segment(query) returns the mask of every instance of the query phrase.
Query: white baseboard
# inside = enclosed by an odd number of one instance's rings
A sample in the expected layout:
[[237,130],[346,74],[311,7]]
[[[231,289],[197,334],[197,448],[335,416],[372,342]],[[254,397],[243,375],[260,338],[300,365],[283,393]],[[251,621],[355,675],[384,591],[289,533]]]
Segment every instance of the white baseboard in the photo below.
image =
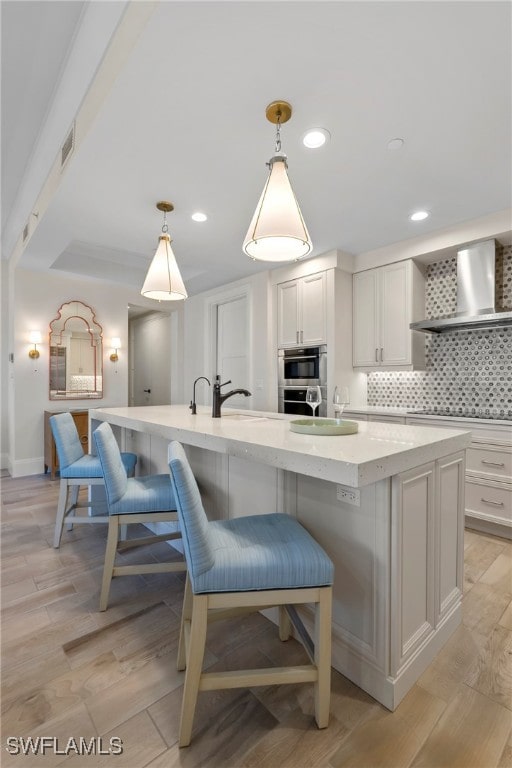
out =
[[7,467],[12,477],[14,478],[32,475],[43,474],[44,472],[44,457],[35,458],[15,461],[10,468]]
[[512,539],[512,527],[493,522],[483,520],[466,514],[465,519],[465,527],[469,529],[473,529],[482,533],[496,536],[509,539]]

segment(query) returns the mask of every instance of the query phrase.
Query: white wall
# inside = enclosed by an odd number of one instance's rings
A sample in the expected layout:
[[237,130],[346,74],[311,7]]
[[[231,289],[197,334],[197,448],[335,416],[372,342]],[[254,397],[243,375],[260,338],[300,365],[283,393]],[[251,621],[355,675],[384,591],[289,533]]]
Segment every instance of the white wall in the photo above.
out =
[[0,469],[5,469],[8,465],[9,442],[8,437],[8,401],[7,397],[8,387],[9,352],[10,352],[8,341],[9,336],[8,309],[8,261],[0,261],[0,305],[1,309],[0,326],[0,347],[1,351],[0,360]]
[[[17,269],[14,278],[14,297],[12,313],[13,334],[5,349],[2,337],[3,360],[8,350],[14,352],[14,363],[10,364],[7,398],[2,397],[2,408],[9,411],[9,448],[8,469],[12,476],[40,473],[44,468],[44,410],[64,410],[68,407],[82,408],[127,405],[128,385],[128,357],[127,350],[128,332],[127,303],[133,296],[133,291],[95,281],[65,277],[59,274],[33,272]],[[92,400],[76,400],[61,402],[49,400],[49,359],[48,336],[49,324],[62,304],[77,298],[92,307],[103,332],[103,398]],[[39,330],[43,338],[39,359],[31,360],[27,354],[30,348],[29,335],[30,330]],[[109,360],[111,336],[120,336],[122,344],[119,354],[119,361],[115,364]],[[2,319],[4,319],[4,305],[2,301]]]

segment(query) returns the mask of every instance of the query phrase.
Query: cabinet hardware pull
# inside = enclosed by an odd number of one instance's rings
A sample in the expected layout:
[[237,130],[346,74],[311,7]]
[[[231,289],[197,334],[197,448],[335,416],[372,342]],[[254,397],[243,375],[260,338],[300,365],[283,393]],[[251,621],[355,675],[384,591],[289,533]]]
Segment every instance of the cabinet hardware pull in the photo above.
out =
[[147,393],[151,393],[151,389],[144,389],[143,392]]
[[381,346],[380,353],[380,359],[382,363],[383,361],[383,349]]
[[297,329],[296,334],[296,343],[300,343],[299,340],[299,332]]
[[505,464],[503,463],[499,463],[486,460],[481,460],[481,463],[487,465],[491,466],[504,468],[505,466]]
[[286,362],[291,361],[304,360],[313,359],[317,359],[318,355],[301,355],[299,356],[287,356],[284,358]]
[[300,333],[300,343],[303,343],[303,330],[301,330]]
[[375,361],[378,362],[378,348],[376,348],[375,351]]
[[504,507],[504,502],[498,502],[490,500],[488,500],[482,497],[481,500],[483,502],[487,504],[500,507]]

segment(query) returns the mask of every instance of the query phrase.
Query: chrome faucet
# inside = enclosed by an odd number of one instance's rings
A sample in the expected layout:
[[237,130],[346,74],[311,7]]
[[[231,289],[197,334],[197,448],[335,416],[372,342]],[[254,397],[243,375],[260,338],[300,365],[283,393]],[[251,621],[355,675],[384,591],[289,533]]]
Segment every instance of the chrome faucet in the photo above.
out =
[[219,375],[217,374],[213,388],[213,399],[212,418],[221,418],[221,407],[222,403],[232,396],[238,394],[242,394],[247,397],[251,396],[251,392],[245,389],[239,389],[241,388],[234,389],[224,395],[221,394],[221,387],[231,383],[231,379],[221,384]]
[[197,411],[196,409],[195,390],[197,382],[201,380],[205,380],[208,384],[210,386],[211,386],[210,382],[208,378],[204,376],[199,376],[201,377],[196,378],[193,385],[193,398],[191,402],[189,407],[191,410],[192,415],[196,415]]

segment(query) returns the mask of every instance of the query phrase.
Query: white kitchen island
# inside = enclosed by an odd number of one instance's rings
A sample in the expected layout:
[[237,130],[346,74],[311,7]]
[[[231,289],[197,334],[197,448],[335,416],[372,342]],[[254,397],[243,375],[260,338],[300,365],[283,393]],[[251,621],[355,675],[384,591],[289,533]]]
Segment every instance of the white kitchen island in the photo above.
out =
[[185,405],[91,409],[91,430],[102,420],[112,424],[122,448],[139,453],[138,471],[142,474],[167,471],[167,444],[176,439],[185,445],[210,519],[278,511],[295,516],[322,545],[335,564],[333,611],[333,666],[389,709],[393,711],[461,621],[463,570],[464,461],[470,432],[370,422],[360,423],[357,435],[317,437],[289,431],[290,416],[224,409],[221,419],[212,419],[209,407],[199,407],[196,416]]

